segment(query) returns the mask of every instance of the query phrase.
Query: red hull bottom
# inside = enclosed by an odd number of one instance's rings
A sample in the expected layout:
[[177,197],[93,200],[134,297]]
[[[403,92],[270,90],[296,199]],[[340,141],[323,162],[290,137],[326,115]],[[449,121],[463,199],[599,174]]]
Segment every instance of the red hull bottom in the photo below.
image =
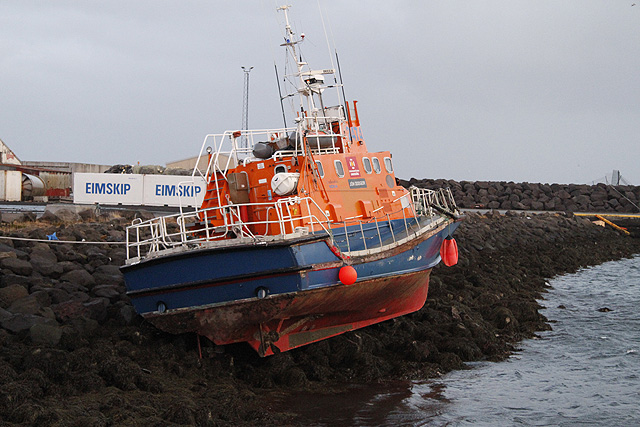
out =
[[285,351],[416,311],[423,307],[427,297],[430,269],[422,271],[358,282],[350,286],[338,285],[286,295],[275,295],[264,299],[239,301],[231,304],[207,308],[181,310],[172,315],[147,315],[147,319],[157,327],[171,333],[195,332],[220,345],[246,341],[263,357]]

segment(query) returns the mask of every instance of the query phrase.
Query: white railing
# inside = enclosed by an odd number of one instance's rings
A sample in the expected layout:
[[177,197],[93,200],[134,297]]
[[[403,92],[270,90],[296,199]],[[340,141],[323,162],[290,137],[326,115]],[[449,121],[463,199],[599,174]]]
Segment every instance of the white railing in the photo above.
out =
[[[234,239],[234,241],[258,241],[267,239],[270,229],[273,235],[283,238],[292,238],[311,233],[324,232],[331,237],[331,231],[327,226],[330,222],[323,211],[311,197],[290,197],[267,203],[229,204],[188,213],[180,213],[151,219],[146,221],[136,220],[127,229],[127,259],[140,259],[169,250],[199,247],[218,241]],[[243,217],[243,212],[261,210],[265,211],[266,220],[250,221]],[[264,229],[264,234],[256,234],[255,229]],[[221,225],[212,225],[212,218],[220,219],[216,223]],[[274,226],[277,233],[273,233]]]
[[[377,252],[396,246],[434,226],[444,220],[442,213],[454,217],[459,213],[449,189],[429,190],[412,187],[410,192],[393,201],[411,197],[412,203],[403,203],[400,211],[386,214],[377,208],[372,218],[354,217],[339,222],[331,221],[312,198],[290,197],[267,203],[230,204],[189,213],[183,213],[151,219],[146,221],[136,220],[127,229],[126,238],[128,263],[135,263],[145,258],[157,256],[170,251],[182,251],[207,246],[241,244],[246,243],[260,244],[276,239],[286,240],[310,234],[324,233],[335,242],[339,239],[344,252],[348,255]],[[249,221],[243,211],[264,210],[266,220]],[[217,218],[217,226],[212,225],[211,220]],[[264,230],[264,234],[256,234],[256,230]]]

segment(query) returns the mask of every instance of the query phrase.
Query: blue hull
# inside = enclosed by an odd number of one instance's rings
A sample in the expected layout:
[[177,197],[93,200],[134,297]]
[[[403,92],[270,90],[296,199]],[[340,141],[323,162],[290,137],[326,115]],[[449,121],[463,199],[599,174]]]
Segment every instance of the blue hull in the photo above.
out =
[[[440,262],[440,249],[443,240],[457,228],[458,223],[452,221],[434,230],[384,252],[344,259],[328,237],[308,236],[284,244],[231,246],[226,248],[198,249],[169,255],[122,267],[129,295],[136,311],[160,328],[171,333],[195,332],[206,336],[219,343],[256,340],[256,328],[277,321],[280,328],[285,320],[296,318],[304,319],[311,311],[316,319],[321,315],[330,325],[331,311],[335,309],[343,313],[352,306],[357,309],[346,318],[365,325],[409,312],[403,307],[400,313],[387,313],[376,306],[411,306],[411,312],[421,307],[426,297],[429,270]],[[319,292],[333,292],[346,286],[339,281],[339,271],[347,263],[353,266],[357,273],[357,281],[345,295],[352,295],[353,301],[341,301],[325,306],[323,302],[331,300],[328,294],[319,299]],[[338,249],[346,249],[346,236],[338,230],[334,235],[334,241]],[[395,238],[403,224],[389,226],[390,238]],[[368,244],[350,239],[350,250]],[[366,317],[380,317],[370,321],[360,317],[364,312]],[[403,300],[416,298],[421,301],[415,309],[416,302]],[[314,301],[311,305],[304,303],[306,296]],[[296,303],[300,311],[291,309]],[[352,322],[346,330],[354,329]],[[392,235],[391,230],[397,226],[397,230]]]

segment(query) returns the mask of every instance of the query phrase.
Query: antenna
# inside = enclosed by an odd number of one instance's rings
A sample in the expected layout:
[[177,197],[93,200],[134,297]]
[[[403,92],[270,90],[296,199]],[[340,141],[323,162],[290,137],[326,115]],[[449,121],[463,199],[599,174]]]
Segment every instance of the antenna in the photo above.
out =
[[[244,81],[243,100],[242,123],[242,131],[248,131],[248,113],[249,91],[249,72],[255,67],[247,67],[241,66],[244,73]],[[248,148],[248,143],[246,133],[241,137],[240,146],[244,148]]]
[[274,61],[274,66],[275,72],[278,88],[280,101],[283,119],[284,126],[285,128],[287,127],[286,122],[286,118],[284,108],[282,93],[278,74],[277,66]]

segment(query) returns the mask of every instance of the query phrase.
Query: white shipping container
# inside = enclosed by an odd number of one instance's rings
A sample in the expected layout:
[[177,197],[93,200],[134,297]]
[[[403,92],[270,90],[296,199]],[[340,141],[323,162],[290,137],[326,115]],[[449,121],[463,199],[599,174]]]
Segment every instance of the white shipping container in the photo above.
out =
[[168,175],[144,175],[144,187],[143,204],[149,206],[181,206],[201,207],[206,189],[206,183],[204,177],[199,177]]
[[127,205],[165,206],[177,207],[181,205],[186,206],[198,207],[202,204],[206,190],[206,183],[204,178],[187,176],[165,175],[117,174],[74,173],[74,203],[83,204],[91,204],[98,203],[108,205],[122,204]]
[[119,204],[132,205],[141,205],[143,200],[143,175],[123,174],[87,173],[76,173],[74,176],[74,203],[83,204],[93,204],[98,203],[115,205]]

